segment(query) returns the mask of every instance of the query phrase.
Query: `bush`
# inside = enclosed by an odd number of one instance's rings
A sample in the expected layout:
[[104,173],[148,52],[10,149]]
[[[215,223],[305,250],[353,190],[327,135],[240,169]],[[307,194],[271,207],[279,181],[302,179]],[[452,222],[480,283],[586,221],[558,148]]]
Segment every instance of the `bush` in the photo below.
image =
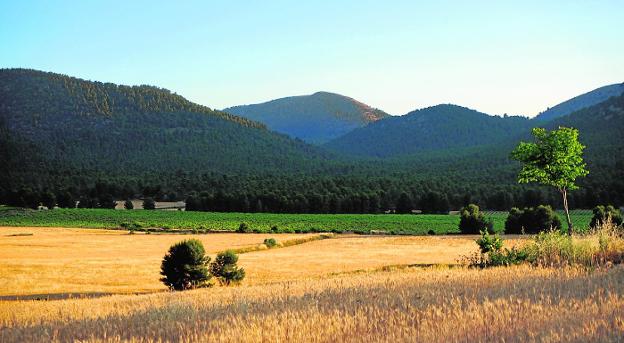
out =
[[459,229],[461,233],[466,234],[477,234],[482,231],[486,231],[490,233],[494,233],[493,228],[493,223],[491,220],[487,220],[476,204],[470,204],[460,210],[460,218]]
[[124,202],[124,207],[126,210],[130,210],[134,209],[134,206],[131,200],[130,201],[129,199]]
[[228,251],[222,252],[218,254],[214,262],[210,264],[210,273],[217,278],[221,285],[228,285],[240,282],[245,276],[245,272],[243,268],[237,267],[238,255],[229,249]]
[[149,197],[148,197],[143,200],[143,209],[148,210],[154,210],[155,208],[155,202],[153,198]]
[[269,248],[271,248],[277,246],[277,240],[273,238],[268,238],[264,240],[264,244]]
[[238,228],[237,231],[239,233],[246,233],[251,232],[251,230],[249,226],[245,223],[241,223]]
[[279,228],[275,225],[273,225],[270,230],[271,232],[275,233],[279,232]]
[[528,254],[522,249],[517,249],[513,246],[512,249],[503,248],[503,240],[498,235],[490,236],[487,231],[481,231],[481,238],[477,239],[476,242],[480,249],[480,253],[474,255],[468,258],[470,265],[483,268],[493,266],[506,266],[519,264],[527,260]]
[[183,290],[190,289],[206,285],[211,277],[208,270],[209,257],[205,256],[205,250],[201,241],[194,239],[190,239],[172,245],[163,259],[161,266],[161,275],[164,276],[160,280],[171,289],[176,290]]
[[511,209],[505,223],[505,233],[512,234],[528,233],[533,234],[553,229],[560,230],[562,225],[560,219],[550,206],[541,205],[534,208],[533,207],[525,208],[521,210],[515,207]]
[[607,222],[610,218],[611,222],[617,226],[622,225],[623,221],[622,214],[619,209],[614,208],[612,205],[604,206],[600,205],[593,208],[593,216],[590,225],[593,228]]

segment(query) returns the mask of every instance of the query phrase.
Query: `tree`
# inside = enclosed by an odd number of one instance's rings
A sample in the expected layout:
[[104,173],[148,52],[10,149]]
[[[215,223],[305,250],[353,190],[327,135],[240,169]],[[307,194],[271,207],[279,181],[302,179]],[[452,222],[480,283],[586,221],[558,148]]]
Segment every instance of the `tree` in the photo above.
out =
[[396,212],[399,213],[403,214],[410,213],[413,208],[413,205],[412,200],[407,193],[403,192],[400,196],[397,202],[396,207]]
[[153,198],[149,197],[148,197],[143,200],[143,209],[148,210],[154,210],[155,208],[155,202]]
[[134,209],[134,206],[131,200],[129,199],[127,199],[124,203],[124,207],[126,210],[130,210]]
[[228,285],[239,282],[245,277],[245,272],[243,268],[237,267],[238,256],[234,251],[228,250],[218,254],[214,262],[210,264],[210,273],[217,278],[222,285]]
[[50,191],[46,191],[41,194],[41,201],[42,205],[46,207],[50,210],[51,210],[56,206],[57,202],[56,196],[51,192]]
[[459,229],[462,234],[478,234],[483,231],[494,233],[493,227],[493,223],[491,220],[487,220],[484,215],[480,210],[478,206],[474,204],[470,204],[460,210],[460,218]]
[[616,227],[622,224],[624,220],[623,221],[622,213],[611,205],[604,206],[602,205],[597,205],[593,210],[593,216],[589,227],[595,227],[598,225],[603,224],[610,220]]
[[168,252],[164,257],[161,266],[161,270],[160,274],[164,277],[159,280],[171,289],[176,290],[185,290],[205,285],[211,277],[208,270],[209,257],[205,256],[205,250],[201,241],[194,239],[189,239],[175,244],[171,246]]
[[518,182],[523,183],[536,182],[555,187],[561,193],[568,226],[568,234],[572,235],[573,225],[569,215],[568,198],[568,191],[578,189],[574,181],[579,177],[586,176],[589,172],[585,169],[586,165],[583,160],[582,153],[585,147],[578,140],[578,129],[562,127],[549,132],[542,128],[535,128],[531,131],[535,139],[534,143],[521,142],[511,154],[511,158],[522,162],[523,166],[518,175]]

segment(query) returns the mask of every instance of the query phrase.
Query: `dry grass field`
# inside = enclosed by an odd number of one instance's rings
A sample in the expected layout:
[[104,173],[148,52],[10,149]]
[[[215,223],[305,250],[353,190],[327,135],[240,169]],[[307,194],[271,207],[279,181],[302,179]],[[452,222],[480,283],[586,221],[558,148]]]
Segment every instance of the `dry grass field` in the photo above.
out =
[[[436,342],[473,341],[618,342],[624,335],[624,268],[619,266],[589,270],[580,268],[540,268],[521,266],[480,270],[454,265],[461,256],[475,251],[474,236],[400,237],[343,236],[286,247],[241,254],[239,263],[248,271],[242,286],[216,287],[184,292],[166,292],[158,280],[159,262],[170,244],[191,236],[170,234],[132,235],[119,231],[50,228],[0,228],[0,308],[0,342],[76,341],[95,342],[113,341],[148,342],[176,341],[245,342],[338,342],[397,341]],[[255,246],[269,236],[285,242],[300,235],[230,234],[197,235],[211,255],[220,250]],[[17,295],[25,298],[44,297],[50,300],[12,300]],[[522,244],[522,238],[516,238],[506,244]],[[79,297],[101,293],[114,295],[97,297]],[[16,235],[33,232],[32,236]]]

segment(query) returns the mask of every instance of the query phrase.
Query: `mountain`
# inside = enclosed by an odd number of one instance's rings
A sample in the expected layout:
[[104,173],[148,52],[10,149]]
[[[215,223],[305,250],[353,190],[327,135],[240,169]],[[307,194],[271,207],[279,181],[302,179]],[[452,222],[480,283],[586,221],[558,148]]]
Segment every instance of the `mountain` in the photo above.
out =
[[403,116],[388,117],[355,130],[324,145],[328,149],[347,155],[374,157],[391,157],[414,154],[419,152],[471,147],[475,146],[493,144],[518,135],[527,130],[531,125],[530,119],[522,117],[503,117],[491,116],[480,112],[456,105],[444,104],[413,111]]
[[618,96],[624,93],[624,83],[619,84],[615,84],[604,86],[580,95],[559,104],[539,114],[535,119],[542,121],[546,121],[565,116],[571,113],[600,103],[614,96]]
[[388,114],[348,97],[328,92],[318,92],[311,95],[287,97],[258,104],[230,107],[223,111],[266,124],[272,130],[298,138],[310,143],[317,144],[323,143],[343,135],[352,130],[366,125],[388,116]]
[[[28,166],[39,165],[39,168],[22,168],[6,167],[14,178],[28,172],[42,177],[61,168],[92,173],[139,175],[145,173],[162,173],[180,170],[199,173],[214,172],[220,173],[265,172],[281,171],[295,172],[317,168],[330,158],[329,154],[317,148],[270,131],[262,124],[190,102],[182,97],[165,89],[149,86],[128,86],[88,81],[63,75],[26,69],[0,69],[0,140],[3,144],[2,155],[11,161],[11,166]],[[15,155],[15,151],[24,151],[26,146],[31,153]]]

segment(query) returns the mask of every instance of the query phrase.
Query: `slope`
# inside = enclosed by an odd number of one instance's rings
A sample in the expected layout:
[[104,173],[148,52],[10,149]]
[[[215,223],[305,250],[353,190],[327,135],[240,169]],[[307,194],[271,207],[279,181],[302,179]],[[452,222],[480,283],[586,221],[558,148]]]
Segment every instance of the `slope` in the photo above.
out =
[[301,139],[307,142],[318,144],[323,143],[340,136],[354,129],[388,116],[385,112],[371,107],[348,97],[337,94],[325,92],[318,92],[311,95],[287,97],[259,104],[230,107],[224,111],[266,124],[271,129]]

